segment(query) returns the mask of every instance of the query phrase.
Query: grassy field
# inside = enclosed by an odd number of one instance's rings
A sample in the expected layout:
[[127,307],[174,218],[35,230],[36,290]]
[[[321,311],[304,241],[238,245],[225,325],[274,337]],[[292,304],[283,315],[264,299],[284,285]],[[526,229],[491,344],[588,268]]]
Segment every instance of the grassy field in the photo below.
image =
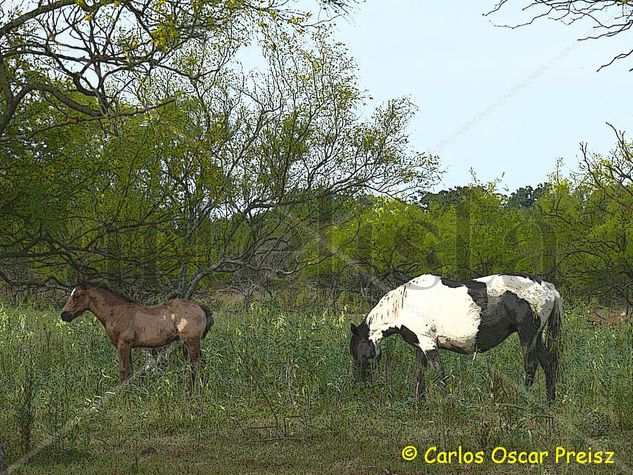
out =
[[[360,315],[345,311],[334,313],[321,310],[286,311],[282,308],[253,306],[250,310],[224,308],[216,314],[216,323],[204,342],[205,380],[196,394],[187,395],[184,365],[177,351],[163,370],[136,376],[125,386],[118,385],[116,353],[96,319],[88,313],[70,324],[60,322],[58,310],[38,311],[28,308],[0,307],[0,435],[15,473],[485,473],[630,473],[633,468],[633,324],[597,325],[587,322],[585,307],[567,305],[564,323],[563,381],[559,384],[557,404],[546,406],[542,371],[537,372],[537,383],[529,393],[522,388],[522,359],[516,336],[490,352],[471,357],[441,352],[450,379],[446,393],[429,380],[427,401],[417,404],[413,396],[414,352],[396,336],[385,341],[373,384],[363,387],[352,380],[348,344],[349,320],[359,321]],[[484,451],[484,464],[427,465],[421,455],[432,445],[444,450]],[[558,446],[577,451],[615,451],[615,465],[553,463],[553,451]],[[541,464],[492,464],[489,454],[497,446],[519,451],[548,450],[552,455]],[[415,445],[421,453],[415,461],[403,461],[401,451],[406,445]],[[136,355],[136,370],[140,374],[141,360]]]

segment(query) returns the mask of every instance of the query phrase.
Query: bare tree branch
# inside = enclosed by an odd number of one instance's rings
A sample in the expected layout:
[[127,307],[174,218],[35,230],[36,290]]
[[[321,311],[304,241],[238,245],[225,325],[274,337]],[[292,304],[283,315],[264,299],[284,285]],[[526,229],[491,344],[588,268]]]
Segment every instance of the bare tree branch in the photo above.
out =
[[[518,28],[530,25],[541,19],[548,19],[561,22],[567,25],[578,23],[584,21],[590,24],[590,31],[578,39],[582,41],[613,37],[629,31],[633,26],[633,6],[626,0],[525,0],[499,0],[485,16],[500,15],[515,5],[521,5],[521,12],[530,15],[529,21],[497,25],[508,28]],[[598,70],[630,57],[633,53],[633,49],[614,56],[611,60],[601,66]]]

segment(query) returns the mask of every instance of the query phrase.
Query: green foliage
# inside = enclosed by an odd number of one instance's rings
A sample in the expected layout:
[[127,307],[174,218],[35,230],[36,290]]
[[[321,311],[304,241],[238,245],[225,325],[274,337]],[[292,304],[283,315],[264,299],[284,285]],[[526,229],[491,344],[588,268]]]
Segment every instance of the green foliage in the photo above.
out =
[[[301,36],[312,14],[299,2],[272,0],[264,4],[245,0],[138,0],[132,3],[120,0],[63,0],[44,5],[34,0],[8,0],[0,18],[0,36],[3,40],[0,62],[0,142],[27,141],[50,128],[86,121],[100,120],[109,125],[114,118],[148,111],[172,101],[177,97],[168,90],[162,92],[169,97],[166,101],[155,101],[157,96],[142,93],[146,85],[162,81],[181,83],[218,73],[240,48],[250,44],[260,36],[260,31],[278,30],[289,36]],[[44,123],[32,112],[31,104],[41,102],[50,105],[59,117],[50,123]],[[312,6],[324,9],[332,16],[342,13],[356,0],[324,1]],[[65,35],[74,38],[81,48],[67,45]]]
[[[185,77],[160,74],[139,82],[134,101],[118,101],[116,117],[86,119],[85,114],[42,93],[22,102],[5,126],[12,139],[0,140],[0,277],[10,288],[67,287],[76,277],[101,278],[145,300],[192,295],[195,291],[234,286],[250,298],[257,293],[271,296],[289,280],[329,292],[332,304],[344,293],[360,293],[373,299],[414,276],[429,272],[456,278],[470,278],[490,273],[523,271],[541,275],[570,292],[606,301],[621,300],[633,304],[633,249],[631,245],[633,194],[631,146],[618,136],[618,147],[606,156],[585,152],[584,164],[572,180],[555,176],[546,184],[522,187],[508,196],[491,184],[477,183],[435,193],[428,192],[439,176],[439,158],[411,149],[407,130],[417,107],[407,98],[394,98],[366,113],[371,99],[359,84],[355,62],[325,27],[298,32],[305,17],[290,22],[287,16],[271,22],[272,11],[291,15],[282,2],[261,13],[265,26],[257,26],[264,62],[261,68],[245,72],[233,60],[234,46],[176,45],[174,25],[162,17],[154,31],[154,48],[170,52],[169,59]],[[242,26],[249,24],[252,12],[250,2],[194,1],[190,7],[214,14],[244,15]],[[10,64],[5,74],[14,77],[25,75],[66,91],[68,80],[46,78],[41,65]],[[76,107],[101,108],[98,98],[69,90],[64,94]],[[135,100],[164,105],[136,115]],[[120,39],[129,54],[138,38],[129,35]],[[215,74],[202,74],[210,59],[221,64]],[[178,0],[158,4],[159,8],[182,3]]]
[[607,302],[616,300],[623,301],[629,306],[633,303],[632,285],[633,279],[633,250],[631,246],[633,195],[627,191],[631,185],[624,176],[616,177],[605,165],[618,166],[616,159],[607,160],[600,157],[574,181],[559,179],[551,183],[547,190],[536,203],[538,219],[555,253],[555,261],[551,264],[555,271],[555,278],[568,289],[595,299]]
[[[228,273],[253,285],[264,285],[278,274],[295,272],[307,263],[300,255],[313,227],[322,221],[318,210],[309,205],[315,201],[351,201],[370,190],[404,197],[435,180],[438,160],[410,149],[406,129],[415,109],[408,99],[396,99],[376,108],[372,118],[362,119],[359,112],[367,98],[357,85],[355,64],[321,28],[300,39],[282,32],[268,32],[267,67],[247,74],[227,68],[218,76],[189,83],[149,85],[148,94],[160,95],[163,85],[179,98],[144,115],[133,115],[109,123],[103,130],[96,121],[43,132],[36,143],[5,143],[0,186],[10,192],[1,197],[0,218],[4,225],[0,233],[0,278],[26,286],[46,282],[64,287],[76,276],[99,277],[141,294],[190,295],[204,278],[216,279],[211,283],[226,283]],[[33,103],[42,109],[42,120],[59,121],[43,104]]]

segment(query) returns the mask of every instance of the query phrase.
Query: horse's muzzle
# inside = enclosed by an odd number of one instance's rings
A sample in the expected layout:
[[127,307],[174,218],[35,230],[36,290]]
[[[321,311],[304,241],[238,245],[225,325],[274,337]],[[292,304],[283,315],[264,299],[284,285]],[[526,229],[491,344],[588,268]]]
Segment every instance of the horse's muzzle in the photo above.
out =
[[71,313],[66,311],[61,313],[61,319],[66,322],[71,322],[73,319],[73,317]]

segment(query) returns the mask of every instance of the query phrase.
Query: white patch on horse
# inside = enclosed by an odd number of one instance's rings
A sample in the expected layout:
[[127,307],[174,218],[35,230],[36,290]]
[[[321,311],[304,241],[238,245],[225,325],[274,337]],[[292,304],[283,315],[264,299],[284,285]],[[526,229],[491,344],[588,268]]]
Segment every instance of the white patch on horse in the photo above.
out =
[[383,332],[393,328],[400,330],[405,327],[416,335],[418,340],[417,346],[426,352],[435,349],[439,346],[464,352],[474,352],[477,332],[481,318],[481,310],[470,295],[466,286],[451,287],[443,284],[440,277],[433,275],[422,275],[386,294],[370,312],[366,318],[370,331],[369,338],[378,346],[383,337]]
[[183,332],[185,328],[188,324],[188,320],[184,318],[181,318],[179,322],[176,324],[176,328],[177,328],[179,332]]
[[75,297],[74,296],[76,292],[76,287],[74,288],[73,289],[70,295],[71,297]]

